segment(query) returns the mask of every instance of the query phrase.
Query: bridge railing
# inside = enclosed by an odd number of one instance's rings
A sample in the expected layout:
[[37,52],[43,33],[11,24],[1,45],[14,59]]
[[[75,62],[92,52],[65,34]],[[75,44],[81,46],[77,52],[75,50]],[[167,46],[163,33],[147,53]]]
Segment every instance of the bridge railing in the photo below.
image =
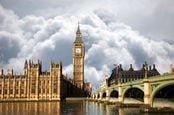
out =
[[174,73],[172,74],[166,74],[158,76],[154,76],[149,78],[149,81],[152,82],[157,80],[160,81],[171,79],[174,79]]

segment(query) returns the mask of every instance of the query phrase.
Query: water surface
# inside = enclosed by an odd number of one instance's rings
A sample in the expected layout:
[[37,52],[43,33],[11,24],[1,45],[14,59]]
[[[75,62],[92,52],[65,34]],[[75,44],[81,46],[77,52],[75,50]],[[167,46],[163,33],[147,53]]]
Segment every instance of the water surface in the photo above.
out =
[[[139,115],[139,108],[121,108],[117,107],[114,105],[106,105],[102,103],[93,102],[89,101],[76,101],[72,102],[32,102],[22,102],[0,103],[0,115]],[[157,115],[155,114],[141,114],[144,115]]]

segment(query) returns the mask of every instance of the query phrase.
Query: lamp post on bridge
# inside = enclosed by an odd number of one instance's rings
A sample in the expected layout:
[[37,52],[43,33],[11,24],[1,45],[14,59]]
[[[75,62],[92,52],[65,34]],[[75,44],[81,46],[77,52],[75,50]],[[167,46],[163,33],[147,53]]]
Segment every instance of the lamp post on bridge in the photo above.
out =
[[145,76],[143,77],[147,78],[147,74],[148,68],[146,60],[145,62],[145,68],[144,66],[145,72]]

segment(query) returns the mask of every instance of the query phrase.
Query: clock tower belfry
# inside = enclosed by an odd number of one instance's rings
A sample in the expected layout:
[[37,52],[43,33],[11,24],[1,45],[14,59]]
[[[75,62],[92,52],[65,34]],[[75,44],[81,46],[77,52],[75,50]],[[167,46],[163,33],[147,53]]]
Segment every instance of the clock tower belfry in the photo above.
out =
[[77,30],[76,34],[76,38],[73,44],[72,50],[72,54],[73,68],[73,78],[74,82],[78,87],[82,89],[84,86],[84,60],[85,52],[84,43],[83,43],[81,34],[79,24]]

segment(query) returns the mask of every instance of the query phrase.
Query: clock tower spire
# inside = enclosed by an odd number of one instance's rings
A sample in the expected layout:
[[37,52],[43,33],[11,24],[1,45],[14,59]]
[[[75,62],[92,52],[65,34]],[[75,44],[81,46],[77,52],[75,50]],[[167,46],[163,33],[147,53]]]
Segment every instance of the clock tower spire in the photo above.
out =
[[84,44],[82,40],[82,36],[80,31],[80,27],[78,23],[78,27],[76,33],[76,38],[73,44],[72,50],[72,54],[73,68],[73,78],[74,82],[78,87],[82,89],[83,87],[84,89],[84,61],[85,51]]
[[82,39],[81,32],[80,31],[80,27],[78,23],[78,27],[76,33],[76,37],[75,42],[78,43],[79,42],[83,42]]

